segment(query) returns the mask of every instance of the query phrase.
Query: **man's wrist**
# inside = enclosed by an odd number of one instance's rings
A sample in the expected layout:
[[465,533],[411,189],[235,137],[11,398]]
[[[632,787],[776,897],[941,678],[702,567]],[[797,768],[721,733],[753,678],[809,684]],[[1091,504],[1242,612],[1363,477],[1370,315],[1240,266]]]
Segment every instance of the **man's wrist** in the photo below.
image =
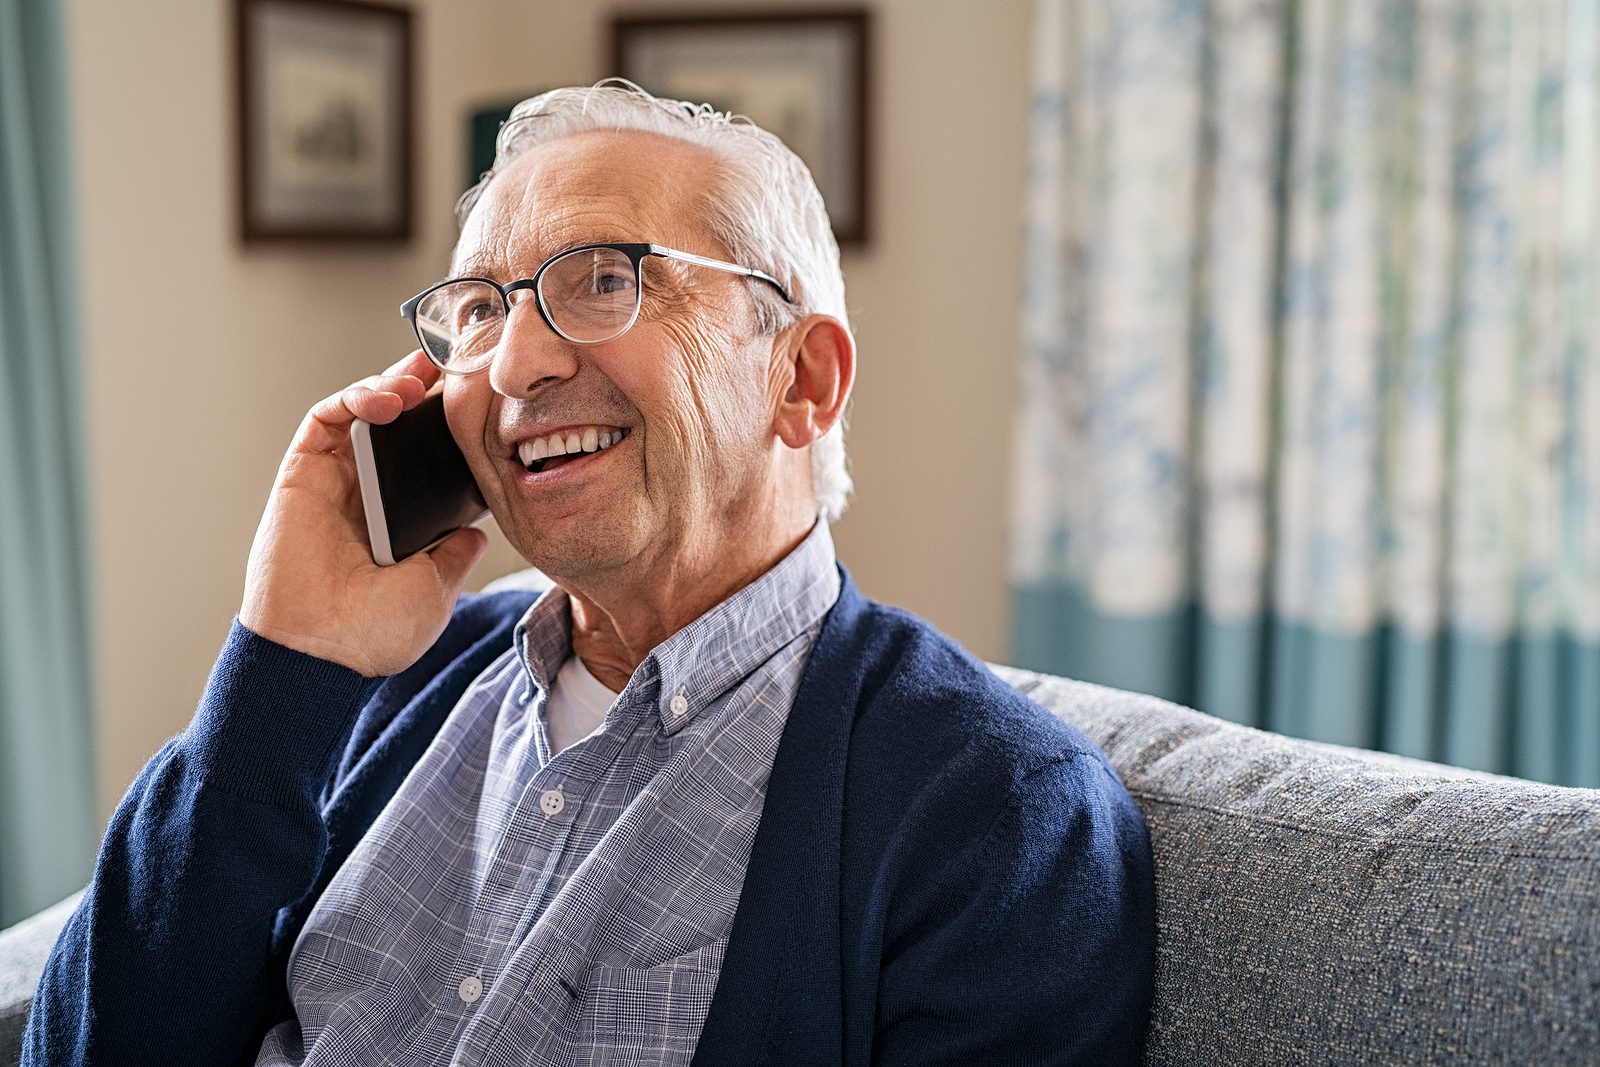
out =
[[307,786],[326,777],[330,763],[378,681],[366,677],[346,665],[293,648],[256,633],[235,619],[196,713],[181,744],[208,780],[239,796],[283,806],[296,806],[307,802]]
[[234,621],[251,634],[288,650],[338,665],[354,671],[369,679],[383,676],[383,672],[374,668],[370,659],[348,644],[276,625],[269,621],[266,612],[248,598]]

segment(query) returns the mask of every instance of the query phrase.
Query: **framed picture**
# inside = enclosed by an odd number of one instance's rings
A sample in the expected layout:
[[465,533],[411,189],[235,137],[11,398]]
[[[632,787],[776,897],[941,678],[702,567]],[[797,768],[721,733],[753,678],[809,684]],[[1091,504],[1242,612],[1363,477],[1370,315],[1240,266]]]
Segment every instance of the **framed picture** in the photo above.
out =
[[406,7],[347,0],[236,0],[241,236],[247,242],[410,237],[412,222],[412,19]]
[[782,138],[811,167],[841,245],[864,244],[870,232],[869,85],[869,15],[862,9],[833,11],[664,17],[618,17],[613,24],[615,72],[658,95],[702,102],[743,115]]

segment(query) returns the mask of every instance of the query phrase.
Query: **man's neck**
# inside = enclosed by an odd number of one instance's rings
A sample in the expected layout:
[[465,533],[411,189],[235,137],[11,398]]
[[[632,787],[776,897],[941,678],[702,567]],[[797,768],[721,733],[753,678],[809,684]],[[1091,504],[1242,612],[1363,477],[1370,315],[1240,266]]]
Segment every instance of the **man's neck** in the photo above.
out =
[[573,651],[596,679],[615,691],[622,690],[640,663],[661,643],[772,569],[805,540],[815,522],[814,516],[806,525],[731,559],[727,554],[710,560],[707,568],[682,570],[665,576],[651,573],[649,589],[639,589],[636,584],[598,585],[588,583],[579,591],[557,577],[556,583],[568,593],[571,603]]

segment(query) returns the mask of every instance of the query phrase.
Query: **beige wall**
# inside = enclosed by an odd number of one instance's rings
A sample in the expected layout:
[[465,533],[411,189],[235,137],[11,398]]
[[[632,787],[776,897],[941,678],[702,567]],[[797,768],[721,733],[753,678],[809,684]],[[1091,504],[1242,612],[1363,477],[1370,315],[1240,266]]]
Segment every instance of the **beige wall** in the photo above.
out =
[[[409,344],[396,304],[441,272],[454,231],[451,213],[464,168],[465,116],[474,104],[549,86],[590,82],[607,73],[609,4],[418,0],[418,237],[407,245],[242,250],[235,238],[231,4],[198,0],[68,0],[87,390],[82,405],[90,473],[100,802],[107,813],[148,756],[187,721],[240,596],[247,550],[283,447],[310,402],[404,354]],[[1018,278],[1029,5],[1022,0],[977,4],[943,0],[877,0],[874,80],[876,237],[869,250],[847,254],[845,266],[861,357],[850,439],[858,496],[835,532],[842,558],[869,594],[916,610],[986,658],[1004,657],[1006,481]],[[480,568],[475,585],[520,563],[504,544]],[[667,11],[687,5],[661,3],[631,10]],[[738,0],[739,9],[785,6]]]

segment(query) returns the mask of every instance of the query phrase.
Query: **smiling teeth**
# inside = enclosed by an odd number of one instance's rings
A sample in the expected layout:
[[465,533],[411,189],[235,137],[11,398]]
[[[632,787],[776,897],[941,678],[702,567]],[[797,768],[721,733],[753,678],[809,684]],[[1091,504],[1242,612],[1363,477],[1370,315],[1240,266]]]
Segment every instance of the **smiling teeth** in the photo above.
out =
[[602,450],[622,440],[627,431],[605,427],[590,426],[579,429],[565,431],[521,443],[518,447],[518,456],[524,466],[529,466],[547,459],[563,455]]

